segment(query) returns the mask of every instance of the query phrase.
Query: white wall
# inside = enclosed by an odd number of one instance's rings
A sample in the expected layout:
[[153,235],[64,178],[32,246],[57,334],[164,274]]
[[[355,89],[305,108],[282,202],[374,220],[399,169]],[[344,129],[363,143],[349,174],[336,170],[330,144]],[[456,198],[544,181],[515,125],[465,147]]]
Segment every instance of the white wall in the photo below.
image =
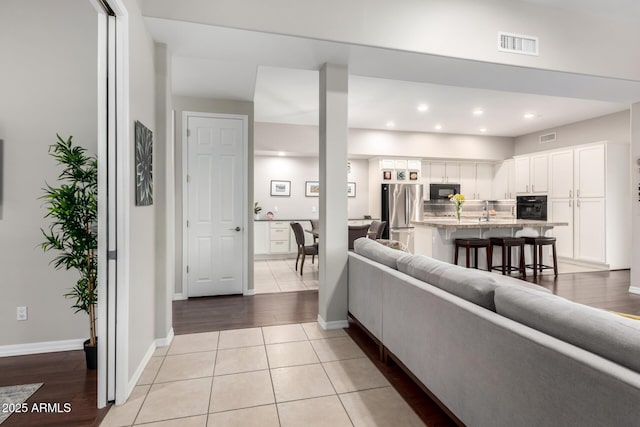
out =
[[[348,152],[351,157],[395,156],[425,158],[444,158],[490,160],[502,160],[513,156],[513,138],[505,137],[463,135],[435,133],[406,132],[360,129],[349,129],[348,142]],[[282,151],[314,155],[318,154],[318,130],[316,126],[293,125],[257,122],[255,126],[255,148],[258,153]]]
[[[340,0],[329,0],[321,2],[278,0],[267,2],[260,0],[222,0],[213,2],[205,0],[140,0],[146,16],[164,18],[358,44],[514,65],[595,75],[634,79],[640,79],[640,56],[627,53],[635,51],[640,37],[640,28],[630,15],[614,22],[607,14],[589,14],[578,9],[568,11],[558,7],[558,1],[552,5],[510,0],[399,0],[391,2],[384,0],[358,0],[347,2]],[[497,51],[497,31],[504,31],[540,37],[540,56],[517,55]]]
[[[249,116],[248,127],[247,173],[248,187],[248,196],[247,205],[249,210],[249,219],[253,216],[253,204],[252,200],[253,190],[253,146],[254,136],[253,103],[249,102],[178,96],[174,96],[172,100],[175,117],[175,129],[174,133],[175,147],[175,294],[182,294],[183,259],[182,254],[183,247],[182,243],[183,215],[183,179],[182,156],[183,144],[187,144],[183,139],[183,129],[182,116],[184,111],[211,113],[236,114]],[[248,239],[249,245],[248,252],[253,254],[253,222],[249,221]],[[253,285],[253,264],[249,262],[247,281],[251,289]]]
[[[254,162],[254,201],[258,201],[263,210],[260,218],[266,218],[267,211],[273,211],[276,219],[317,219],[319,214],[319,197],[305,197],[305,181],[318,181],[319,165],[317,157],[290,157],[268,156],[256,156]],[[348,218],[361,218],[368,213],[368,161],[360,159],[351,160],[351,172],[348,176],[348,181],[356,183],[356,198],[348,198]],[[291,181],[291,197],[270,196],[270,180],[280,180]],[[274,212],[277,206],[278,213]]]
[[636,103],[631,106],[631,127],[630,125],[631,149],[631,198],[631,233],[632,252],[631,255],[631,281],[630,286],[632,291],[637,294],[640,294],[640,166],[638,162],[640,159],[640,103]]
[[[75,273],[55,270],[49,263],[55,255],[52,251],[44,254],[39,245],[43,239],[39,228],[47,226],[43,201],[39,199],[46,181],[54,185],[60,170],[48,153],[48,146],[56,142],[56,132],[65,137],[73,135],[75,143],[86,147],[90,154],[96,155],[97,111],[97,53],[97,14],[88,1],[60,0],[53,2],[49,0],[3,0],[0,4],[0,137],[3,141],[2,190],[3,206],[0,221],[0,346],[51,341],[89,338],[88,319],[85,314],[73,314],[72,301],[63,297],[78,279]],[[29,306],[29,321],[16,322],[16,306]]]
[[[620,112],[588,120],[582,121],[521,136],[515,138],[514,151],[514,155],[519,155],[589,143],[603,141],[628,143],[630,140],[630,113],[628,109]],[[551,143],[543,144],[539,144],[539,136],[554,131],[556,132],[556,141]]]
[[[131,157],[131,164],[123,166],[130,168],[130,213],[129,234],[130,242],[129,265],[129,342],[128,373],[130,382],[143,362],[155,340],[156,311],[155,264],[156,257],[155,246],[156,203],[150,206],[135,206],[135,143],[133,122],[138,120],[154,133],[154,141],[156,136],[154,42],[147,30],[140,14],[136,0],[125,0],[125,6],[129,15],[129,50],[130,72],[129,76],[130,104],[130,128],[128,149]],[[158,150],[154,149],[154,164],[157,164]]]

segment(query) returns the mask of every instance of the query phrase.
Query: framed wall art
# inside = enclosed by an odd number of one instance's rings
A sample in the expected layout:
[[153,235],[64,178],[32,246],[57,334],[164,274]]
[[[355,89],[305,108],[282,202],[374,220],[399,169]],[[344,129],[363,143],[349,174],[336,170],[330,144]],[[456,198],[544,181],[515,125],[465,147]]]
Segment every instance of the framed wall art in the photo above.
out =
[[390,170],[384,170],[383,173],[383,180],[391,180],[392,178],[392,171]]
[[139,121],[135,121],[135,175],[136,173],[135,204],[138,206],[148,206],[153,204],[153,187],[152,154],[153,150],[152,135],[151,131]]
[[275,196],[290,197],[291,193],[290,192],[291,182],[289,181],[271,180],[271,188],[270,195]]
[[305,196],[308,197],[319,197],[320,193],[320,189],[319,182],[315,181],[306,181],[305,184]]
[[356,183],[354,182],[348,182],[347,187],[347,193],[348,197],[356,197]]

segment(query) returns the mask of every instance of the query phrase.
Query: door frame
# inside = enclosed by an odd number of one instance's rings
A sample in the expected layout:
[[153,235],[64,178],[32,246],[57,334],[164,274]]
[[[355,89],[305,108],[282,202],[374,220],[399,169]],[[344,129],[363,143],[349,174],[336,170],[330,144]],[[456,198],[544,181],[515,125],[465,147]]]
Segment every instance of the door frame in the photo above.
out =
[[187,181],[188,169],[188,121],[190,117],[199,117],[225,119],[238,119],[242,121],[243,132],[242,149],[243,147],[242,162],[243,171],[242,178],[242,188],[243,212],[241,221],[243,230],[242,242],[243,248],[242,252],[243,256],[242,263],[242,291],[243,295],[249,295],[254,294],[248,290],[249,239],[248,190],[248,126],[249,118],[247,115],[216,113],[210,113],[190,111],[183,111],[182,116],[182,171],[181,175],[182,183],[182,283],[182,295],[183,299],[187,299],[189,294],[188,289],[188,283],[187,266],[189,253],[188,248],[188,233],[187,226],[188,210],[189,206],[188,201],[188,185]]
[[[98,348],[97,407],[104,408],[109,400],[119,404],[124,403],[129,396],[128,373],[128,351],[129,269],[128,254],[130,245],[128,231],[130,212],[129,168],[124,166],[130,164],[129,143],[129,55],[128,12],[122,0],[88,0],[97,10],[98,49],[97,72],[98,86],[97,90],[98,112],[97,126],[99,187],[98,200],[98,224],[99,234],[98,249],[98,295],[97,312],[97,332],[99,336],[105,337]],[[102,3],[106,4],[113,12],[115,21],[105,25],[104,17],[106,13]],[[108,64],[106,52],[107,47],[111,50],[116,64]],[[101,84],[108,80],[115,83],[109,90]],[[116,187],[116,194],[107,195],[106,188]],[[109,203],[114,197],[116,201],[116,209]],[[113,103],[107,100],[115,95]],[[107,37],[107,26],[111,32]]]

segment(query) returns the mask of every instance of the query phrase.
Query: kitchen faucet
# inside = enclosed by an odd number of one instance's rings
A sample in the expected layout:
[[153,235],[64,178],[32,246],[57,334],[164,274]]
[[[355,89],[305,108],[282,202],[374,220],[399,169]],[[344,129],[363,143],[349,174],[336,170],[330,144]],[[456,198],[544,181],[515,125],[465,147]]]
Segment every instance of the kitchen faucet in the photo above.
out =
[[483,208],[483,218],[485,218],[487,222],[489,221],[490,217],[488,206],[489,204],[488,200],[485,200],[485,204]]

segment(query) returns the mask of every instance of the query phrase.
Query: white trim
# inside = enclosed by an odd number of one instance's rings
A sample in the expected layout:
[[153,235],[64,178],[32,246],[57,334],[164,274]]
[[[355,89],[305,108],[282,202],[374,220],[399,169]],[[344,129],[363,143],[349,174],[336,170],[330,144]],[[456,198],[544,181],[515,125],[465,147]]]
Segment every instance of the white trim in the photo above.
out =
[[610,270],[610,266],[609,264],[590,261],[583,260],[574,258],[570,258],[558,256],[558,261],[565,263],[583,267],[590,268],[605,270]]
[[[216,113],[209,113],[190,111],[183,111],[182,116],[182,210],[182,293],[183,299],[187,299],[189,294],[188,289],[188,279],[186,271],[186,267],[188,262],[188,231],[186,226],[188,215],[188,191],[187,184],[188,162],[188,139],[187,134],[189,117],[201,117],[227,119],[237,119],[242,121],[243,127],[243,151],[242,155],[243,171],[242,181],[243,195],[242,201],[244,205],[242,218],[243,238],[243,251],[244,253],[242,267],[242,287],[243,295],[253,295],[249,293],[248,274],[249,258],[253,254],[249,254],[248,235],[249,220],[248,207],[248,141],[249,143],[248,126],[249,119],[248,115]],[[174,301],[176,296],[179,294],[174,294]]]
[[137,384],[143,372],[150,360],[153,356],[155,352],[156,348],[156,341],[152,341],[152,342],[140,363],[134,372],[126,387],[126,398],[121,402],[116,401],[116,405],[120,405],[125,403],[128,398]]
[[629,293],[636,294],[640,294],[640,287],[632,286],[630,286],[629,289]]
[[82,350],[85,338],[55,341],[41,342],[0,346],[0,357],[19,356],[24,355],[45,353],[78,350]]
[[172,327],[169,332],[165,338],[157,338],[155,341],[156,348],[164,347],[168,347],[171,343],[174,337],[174,331]]
[[173,300],[174,301],[186,300],[188,299],[185,295],[184,293],[174,293]]
[[328,322],[323,319],[320,314],[319,314],[317,318],[317,321],[320,327],[325,330],[329,330],[347,328],[349,327],[349,323],[348,320],[342,320],[330,321]]

